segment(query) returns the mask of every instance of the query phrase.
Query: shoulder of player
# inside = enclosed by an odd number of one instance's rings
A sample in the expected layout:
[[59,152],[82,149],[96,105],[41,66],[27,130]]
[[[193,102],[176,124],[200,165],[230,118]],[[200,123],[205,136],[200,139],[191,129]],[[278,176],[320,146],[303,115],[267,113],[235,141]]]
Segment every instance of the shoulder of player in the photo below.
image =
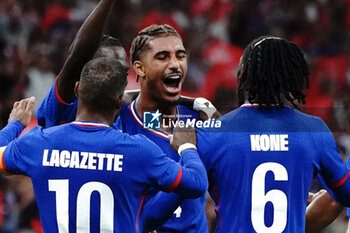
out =
[[182,105],[177,105],[178,111],[179,109],[179,114],[183,116],[186,116],[188,118],[198,118],[198,112],[194,110],[188,108]]
[[329,129],[325,122],[319,117],[315,116],[305,113],[299,111],[299,110],[292,108],[291,108],[297,115],[299,119],[299,124],[303,123],[305,127],[307,127],[311,130],[315,130],[318,132],[328,132],[329,130]]

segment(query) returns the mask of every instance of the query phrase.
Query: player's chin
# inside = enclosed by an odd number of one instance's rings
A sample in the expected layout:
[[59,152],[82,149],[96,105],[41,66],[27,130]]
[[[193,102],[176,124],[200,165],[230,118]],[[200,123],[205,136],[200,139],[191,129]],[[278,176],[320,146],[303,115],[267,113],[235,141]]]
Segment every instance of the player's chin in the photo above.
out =
[[168,103],[166,104],[173,105],[177,105],[179,103],[181,94],[180,95],[180,91],[179,93],[173,93],[169,94],[171,93],[165,93],[163,96],[163,100]]

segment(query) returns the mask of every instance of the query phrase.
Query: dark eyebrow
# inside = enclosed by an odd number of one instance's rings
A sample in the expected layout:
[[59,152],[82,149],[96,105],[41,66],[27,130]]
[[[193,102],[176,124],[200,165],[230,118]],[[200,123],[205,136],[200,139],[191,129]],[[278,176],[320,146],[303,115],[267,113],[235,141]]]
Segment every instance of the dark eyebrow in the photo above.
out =
[[169,56],[170,52],[165,50],[163,50],[158,52],[153,56],[156,57],[160,55]]
[[[170,52],[166,50],[163,50],[158,52],[153,56],[156,57],[160,55],[162,55],[169,56]],[[185,50],[179,49],[181,50],[177,50],[176,53],[177,54],[182,53],[187,54],[186,50]]]
[[182,53],[187,54],[187,51],[185,50],[179,49],[181,50],[177,50],[176,53]]

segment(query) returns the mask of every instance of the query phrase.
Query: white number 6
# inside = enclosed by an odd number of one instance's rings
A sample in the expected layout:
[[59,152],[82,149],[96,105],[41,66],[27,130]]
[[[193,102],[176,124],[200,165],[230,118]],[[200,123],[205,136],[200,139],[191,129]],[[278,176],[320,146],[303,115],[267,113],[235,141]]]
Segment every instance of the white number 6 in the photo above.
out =
[[[276,181],[288,181],[288,175],[287,171],[284,166],[280,164],[271,162],[267,162],[262,164],[258,166],[254,172],[252,180],[252,201],[251,218],[253,227],[257,233],[281,233],[285,229],[287,222],[287,198],[285,194],[280,190],[275,189],[268,191],[265,195],[265,177],[267,172],[269,171],[273,172]],[[267,227],[264,220],[265,206],[267,202],[272,202],[274,210],[273,222],[271,226]]]

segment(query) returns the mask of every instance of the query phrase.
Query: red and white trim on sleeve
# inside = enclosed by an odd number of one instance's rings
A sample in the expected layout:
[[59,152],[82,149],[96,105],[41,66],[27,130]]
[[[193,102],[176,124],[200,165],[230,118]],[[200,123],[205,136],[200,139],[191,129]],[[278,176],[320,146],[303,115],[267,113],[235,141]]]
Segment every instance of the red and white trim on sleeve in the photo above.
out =
[[346,175],[341,179],[336,182],[335,182],[330,186],[334,189],[335,189],[339,187],[344,184],[347,180],[349,176],[349,172],[350,174],[349,170]]
[[58,92],[58,78],[60,77],[57,77],[55,81],[55,95],[59,103],[63,104],[64,105],[68,104],[60,97],[60,96]]
[[173,183],[166,191],[167,192],[173,192],[179,184],[182,178],[182,169],[181,165],[177,176],[177,177]]
[[6,148],[6,146],[2,147],[0,147],[0,169],[1,171],[5,171],[6,170],[6,166],[4,160],[4,152]]

